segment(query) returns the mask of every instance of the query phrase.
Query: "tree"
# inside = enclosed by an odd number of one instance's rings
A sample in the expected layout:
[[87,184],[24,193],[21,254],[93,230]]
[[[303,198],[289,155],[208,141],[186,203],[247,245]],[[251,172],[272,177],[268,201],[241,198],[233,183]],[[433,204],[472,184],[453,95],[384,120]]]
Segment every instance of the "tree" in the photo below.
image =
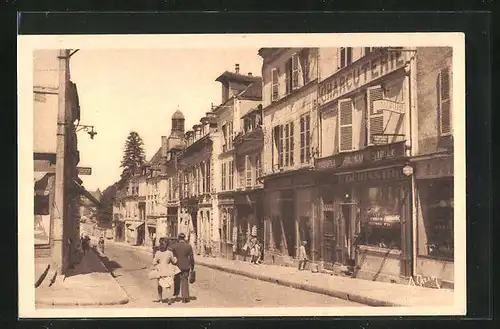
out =
[[122,174],[121,175],[122,179],[128,176],[139,172],[141,166],[144,164],[145,160],[144,142],[137,132],[132,131],[127,138],[124,149],[124,153],[120,167],[123,168]]

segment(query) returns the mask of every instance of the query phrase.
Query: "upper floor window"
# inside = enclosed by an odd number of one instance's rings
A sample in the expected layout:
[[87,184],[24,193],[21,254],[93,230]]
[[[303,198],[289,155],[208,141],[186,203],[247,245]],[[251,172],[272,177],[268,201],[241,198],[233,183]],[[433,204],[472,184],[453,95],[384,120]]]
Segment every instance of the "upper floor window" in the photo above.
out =
[[262,153],[260,153],[256,155],[255,168],[256,166],[256,179],[262,177]]
[[339,51],[339,68],[342,68],[347,66],[351,64],[352,62],[352,47],[341,47]]
[[271,70],[272,80],[272,92],[271,101],[277,101],[279,97],[279,71],[275,68]]
[[300,163],[308,163],[310,159],[311,153],[311,146],[310,123],[310,115],[306,114],[300,118]]
[[210,161],[207,161],[205,164],[205,193],[210,193],[211,191],[211,165]]
[[228,190],[233,190],[234,186],[234,161],[232,160],[228,162]]
[[252,173],[253,167],[252,160],[251,156],[247,155],[245,157],[245,182],[246,182],[245,186],[248,187],[252,187],[253,183],[252,177]]
[[367,55],[373,52],[375,48],[376,47],[364,47],[364,55]]
[[294,124],[295,123],[291,122],[286,124],[277,126],[274,129],[274,134],[275,147],[277,151],[277,162],[278,168],[288,167],[294,165]]
[[243,121],[244,125],[244,133],[248,133],[252,131],[257,128],[261,127],[261,120],[262,122],[261,116],[261,112],[259,111],[255,111],[244,117]]
[[224,191],[227,189],[227,168],[226,163],[222,163],[221,166],[221,190]]
[[223,137],[223,152],[225,152],[232,149],[233,137],[233,124],[232,122],[228,122],[228,123],[223,125],[222,127]]
[[438,77],[437,87],[438,101],[439,131],[440,135],[446,135],[451,134],[452,127],[451,120],[451,94],[450,71],[449,67],[444,67],[446,68],[441,69]]

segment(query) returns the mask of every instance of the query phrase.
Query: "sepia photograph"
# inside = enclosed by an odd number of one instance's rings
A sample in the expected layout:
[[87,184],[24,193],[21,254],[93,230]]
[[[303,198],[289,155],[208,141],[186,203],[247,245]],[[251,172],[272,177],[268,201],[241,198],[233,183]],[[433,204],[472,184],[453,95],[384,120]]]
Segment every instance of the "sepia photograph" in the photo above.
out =
[[465,164],[465,73],[464,35],[459,33],[380,33],[372,34],[166,35],[18,36],[19,86],[19,317],[134,317],[444,315],[460,315],[466,313]]

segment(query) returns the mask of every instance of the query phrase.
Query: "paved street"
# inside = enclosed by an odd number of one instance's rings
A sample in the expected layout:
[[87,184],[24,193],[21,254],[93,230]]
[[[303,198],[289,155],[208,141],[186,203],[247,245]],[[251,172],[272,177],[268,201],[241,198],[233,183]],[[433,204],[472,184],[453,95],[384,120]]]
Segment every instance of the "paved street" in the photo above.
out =
[[189,304],[175,303],[169,306],[152,302],[156,297],[156,281],[146,278],[151,264],[151,256],[143,252],[115,245],[107,244],[105,252],[109,260],[106,265],[112,269],[117,280],[129,295],[130,299],[129,303],[125,305],[117,305],[112,307],[224,307],[298,307],[302,306],[309,307],[364,306],[360,304],[323,295],[286,287],[220,271],[197,265],[197,282],[190,287],[193,300]]

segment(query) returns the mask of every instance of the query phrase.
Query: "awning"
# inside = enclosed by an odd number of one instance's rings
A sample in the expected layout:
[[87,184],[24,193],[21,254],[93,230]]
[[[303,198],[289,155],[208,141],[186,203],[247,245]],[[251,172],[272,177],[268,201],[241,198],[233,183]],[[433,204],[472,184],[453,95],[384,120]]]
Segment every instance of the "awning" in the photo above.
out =
[[50,191],[52,187],[52,180],[50,180],[50,177],[54,175],[53,173],[41,172],[34,172],[34,191],[35,195],[49,195]]
[[89,192],[79,183],[75,180],[73,182],[76,186],[80,193],[81,194],[86,197],[86,198],[97,206],[101,206],[100,201],[98,200]]
[[131,230],[135,230],[139,227],[145,223],[143,222],[128,222],[130,223],[126,223],[128,229]]

